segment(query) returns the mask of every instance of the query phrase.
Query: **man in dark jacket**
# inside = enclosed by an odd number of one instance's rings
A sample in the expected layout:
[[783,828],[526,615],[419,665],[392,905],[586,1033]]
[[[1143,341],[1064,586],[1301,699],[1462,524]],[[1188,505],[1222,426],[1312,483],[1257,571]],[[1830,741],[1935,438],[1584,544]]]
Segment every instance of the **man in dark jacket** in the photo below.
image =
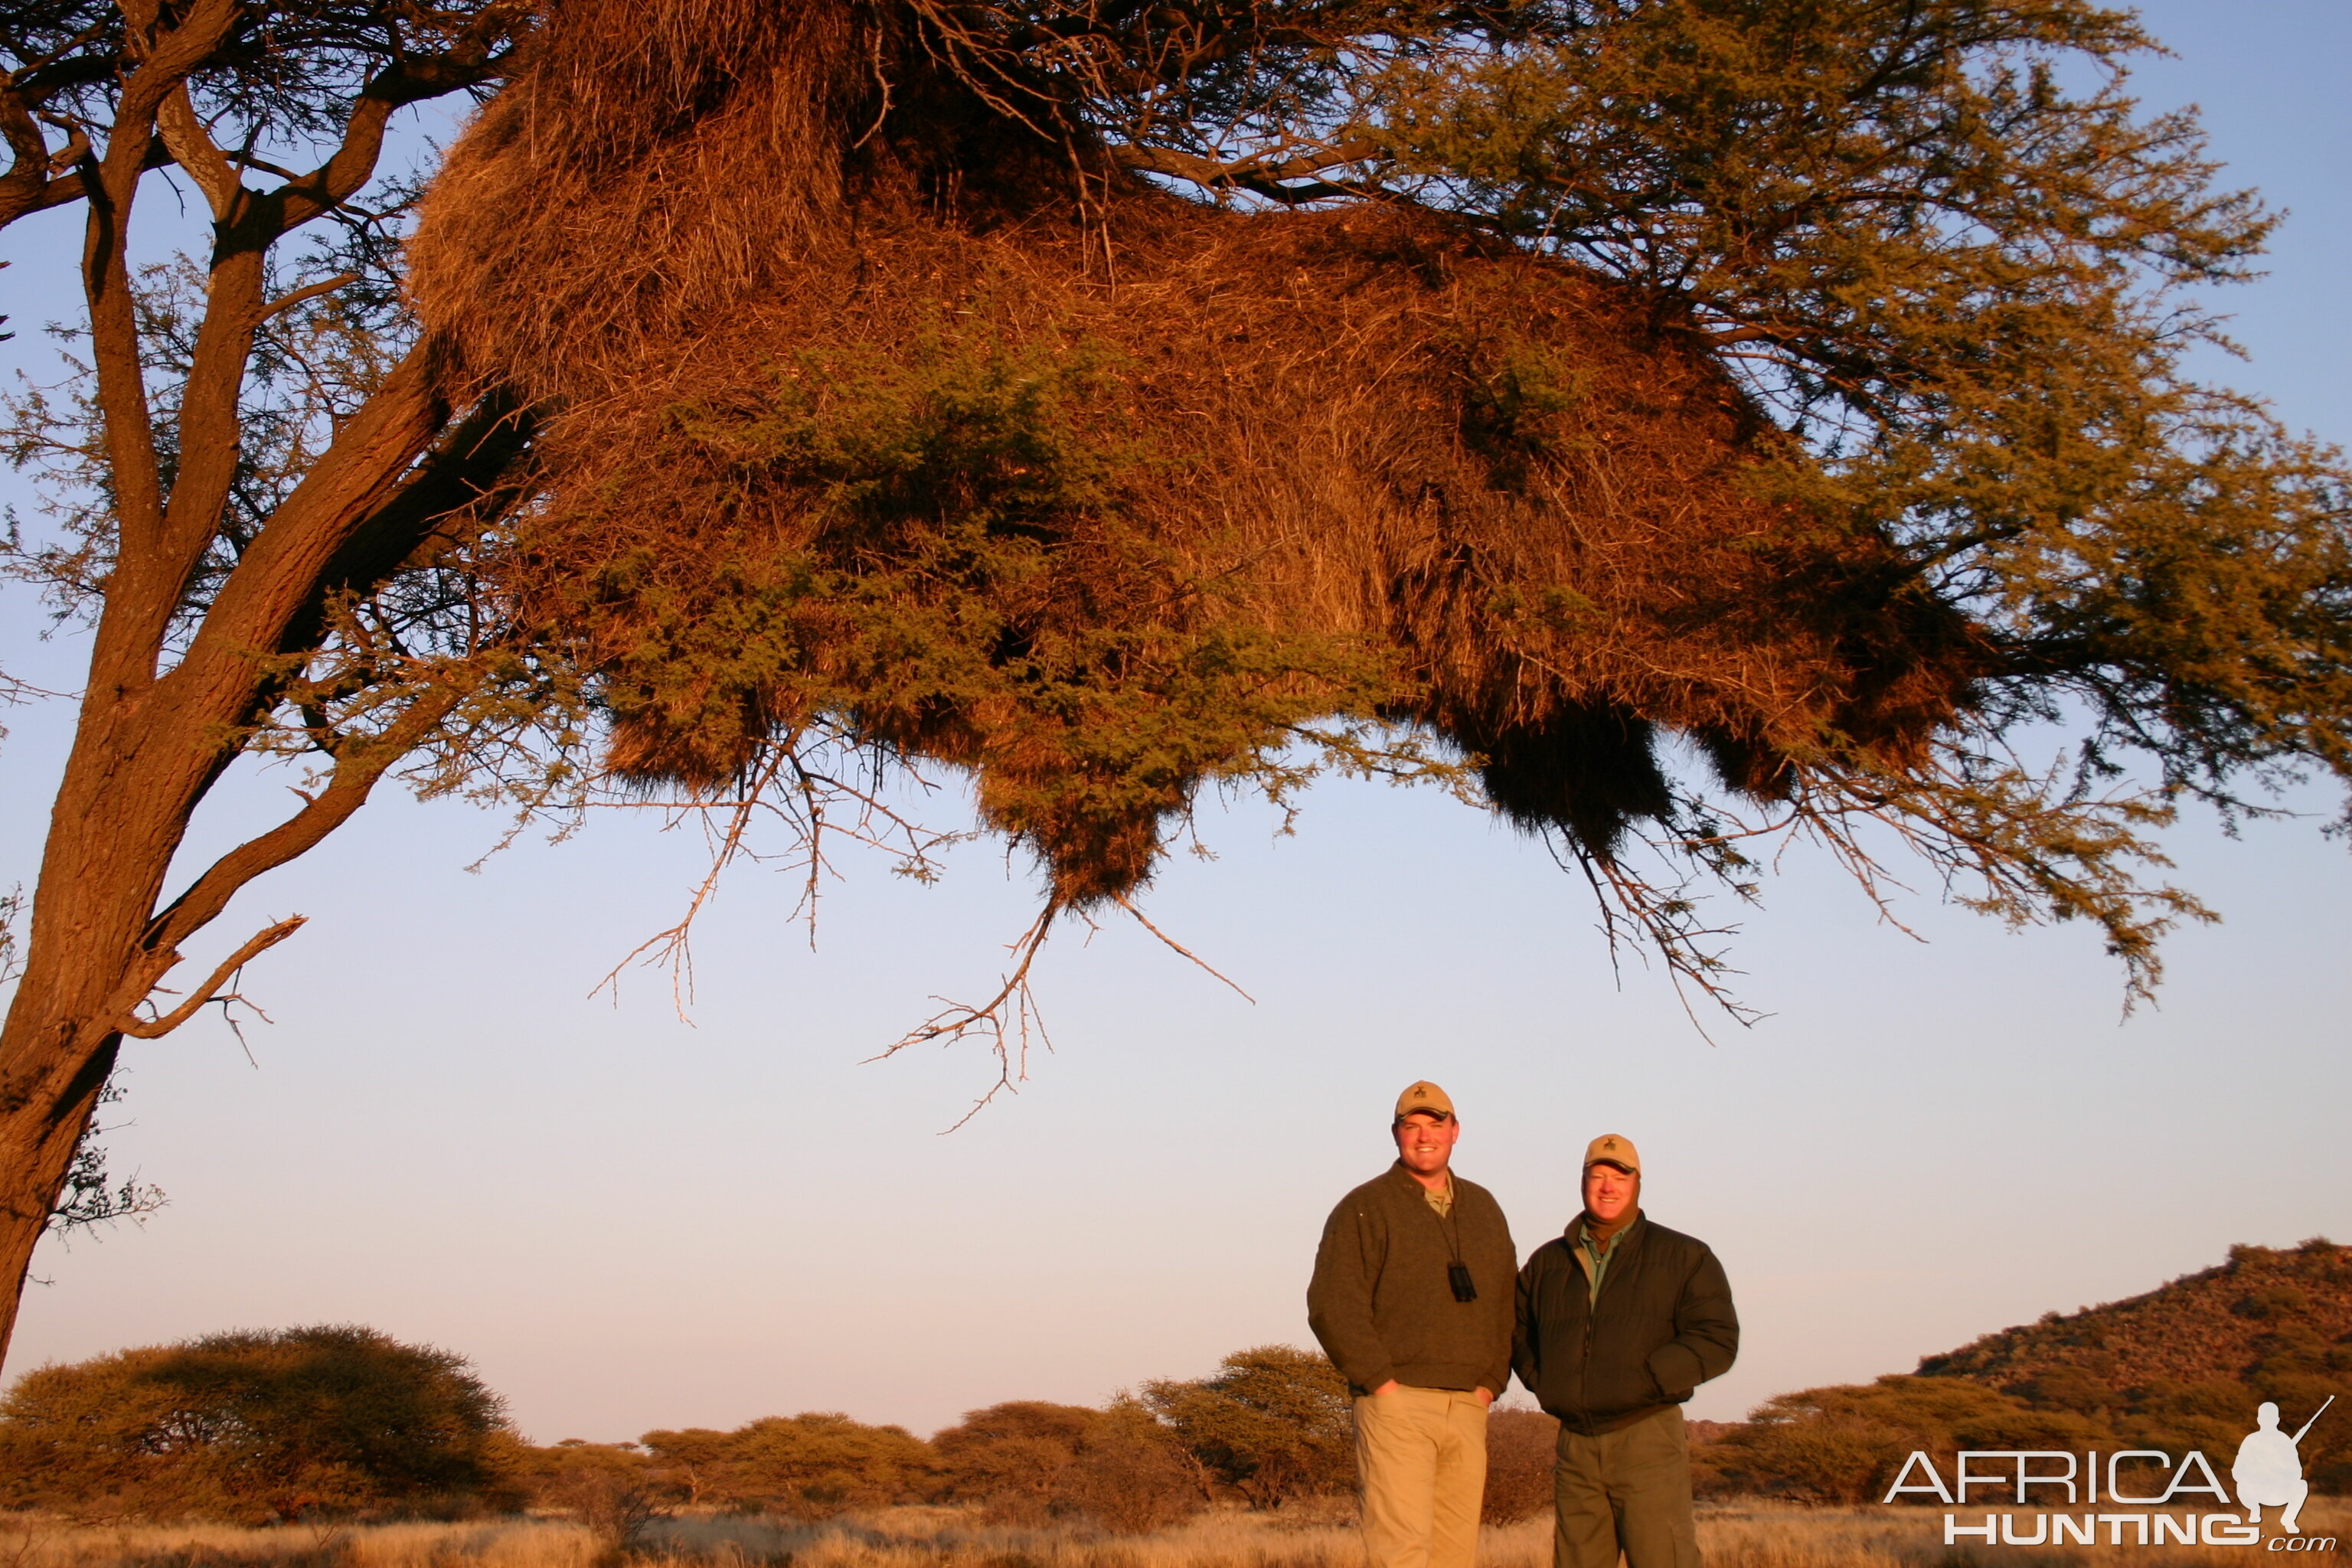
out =
[[1517,1260],[1504,1215],[1488,1191],[1450,1173],[1450,1156],[1460,1130],[1449,1097],[1425,1080],[1409,1087],[1398,1101],[1391,1127],[1400,1157],[1387,1173],[1348,1193],[1327,1221],[1307,1295],[1310,1327],[1351,1388],[1369,1568],[1472,1568],[1485,1480],[1486,1410],[1510,1376],[1513,1303],[1508,1285]]
[[1518,1276],[1514,1368],[1545,1410],[1561,1421],[1555,1476],[1555,1568],[1613,1568],[1622,1550],[1630,1568],[1698,1568],[1686,1436],[1679,1406],[1701,1383],[1727,1372],[1737,1355],[1738,1326],[1725,1271],[1705,1243],[1651,1222],[1638,1208],[1641,1163],[1633,1143],[1620,1135],[1603,1135],[1588,1146],[1583,1172],[1584,1209],[1560,1237],[1538,1247]]

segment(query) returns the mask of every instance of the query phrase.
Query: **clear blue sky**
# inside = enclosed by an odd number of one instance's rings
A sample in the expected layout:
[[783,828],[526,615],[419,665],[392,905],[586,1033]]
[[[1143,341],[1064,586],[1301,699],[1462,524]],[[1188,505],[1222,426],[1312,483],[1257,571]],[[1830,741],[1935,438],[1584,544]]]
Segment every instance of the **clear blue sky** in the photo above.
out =
[[[2119,1022],[2120,977],[2086,931],[2006,931],[1920,896],[1904,908],[1925,943],[1886,926],[1817,858],[1793,856],[1737,950],[1767,1022],[1701,1040],[1662,977],[1633,964],[1618,988],[1583,892],[1537,847],[1438,795],[1326,786],[1286,840],[1260,808],[1205,814],[1214,864],[1178,859],[1150,900],[1151,917],[1255,994],[1248,1005],[1128,927],[1057,939],[1039,978],[1055,1045],[1015,1097],[940,1137],[993,1071],[976,1047],[864,1062],[947,994],[972,994],[1030,913],[1030,879],[984,845],[961,853],[945,885],[924,889],[866,867],[829,897],[816,950],[788,922],[789,879],[738,873],[704,922],[690,1024],[654,974],[593,999],[605,969],[676,914],[699,868],[699,839],[617,818],[562,847],[526,843],[467,873],[501,824],[466,806],[385,798],[327,847],[239,901],[201,959],[278,913],[307,912],[311,926],[248,973],[275,1023],[247,1029],[253,1060],[213,1021],[130,1048],[115,1163],[166,1187],[173,1203],[143,1228],[45,1250],[8,1370],[224,1328],[352,1320],[467,1353],[539,1441],[830,1408],[927,1431],[1000,1398],[1098,1399],[1148,1377],[1198,1374],[1245,1344],[1308,1342],[1301,1298],[1316,1231],[1339,1193],[1383,1166],[1386,1108],[1404,1082],[1434,1077],[1463,1107],[1460,1168],[1502,1198],[1524,1252],[1570,1217],[1580,1147],[1606,1129],[1642,1143],[1652,1213],[1717,1245],[1748,1325],[1741,1362],[1692,1411],[1728,1418],[1780,1390],[1890,1372],[2004,1324],[2136,1291],[2219,1260],[2228,1244],[2352,1235],[2346,1034],[2352,863],[2311,819],[2226,837],[2201,821],[2174,837],[2182,876],[2229,918],[2174,940],[2162,1007]],[[2227,299],[2252,361],[2221,372],[2331,438],[2347,438],[2343,258],[2352,247],[2351,8],[2334,3],[2168,1],[2146,14],[2179,54],[2140,73],[2152,104],[2200,103],[2230,174],[2293,210],[2267,280]],[[0,714],[0,885],[31,878],[66,716],[35,708]],[[37,641],[38,606],[16,590],[0,598],[0,668],[57,689],[78,685],[79,645]],[[71,235],[33,224],[0,238],[16,328],[42,314],[34,274]],[[282,779],[245,777],[204,824],[194,858],[281,810]]]

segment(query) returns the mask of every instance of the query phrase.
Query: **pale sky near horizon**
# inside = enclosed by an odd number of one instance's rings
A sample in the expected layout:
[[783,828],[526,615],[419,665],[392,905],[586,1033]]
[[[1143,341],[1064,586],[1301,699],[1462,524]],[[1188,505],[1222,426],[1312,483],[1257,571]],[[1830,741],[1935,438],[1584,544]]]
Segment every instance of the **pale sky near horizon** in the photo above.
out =
[[[615,1003],[591,989],[638,941],[673,921],[698,871],[699,840],[639,817],[603,820],[566,845],[526,840],[468,873],[503,824],[467,805],[384,795],[323,848],[245,895],[192,956],[203,964],[272,916],[303,911],[311,925],[247,973],[273,1020],[237,1040],[211,1019],[128,1048],[112,1160],[171,1194],[146,1226],[44,1247],[6,1371],[230,1328],[355,1321],[469,1355],[532,1439],[599,1438],[825,1408],[929,1432],[975,1405],[1022,1397],[1094,1402],[1150,1378],[1203,1374],[1223,1352],[1268,1341],[1308,1344],[1302,1296],[1317,1231],[1339,1193],[1383,1168],[1388,1105],[1417,1076],[1441,1081],[1463,1109],[1459,1168],[1501,1198],[1523,1253],[1570,1218],[1584,1141],[1616,1130],[1643,1149],[1651,1214],[1716,1245],[1746,1324],[1740,1363],[1689,1409],[1726,1419],[1783,1390],[1888,1373],[2010,1323],[2141,1291],[2220,1260],[2230,1243],[2352,1237],[2347,1035],[2352,860],[2317,828],[2336,805],[2322,788],[2295,798],[2311,816],[2226,837],[2201,819],[2173,835],[2180,878],[2227,918],[2173,938],[2161,1005],[2120,1020],[2121,975],[2084,929],[2011,932],[1919,894],[1901,906],[1924,942],[1885,924],[1818,854],[1792,853],[1735,949],[1763,1023],[1698,1036],[1663,976],[1632,960],[1616,984],[1586,893],[1535,845],[1441,795],[1336,784],[1315,790],[1291,838],[1262,806],[1202,813],[1215,863],[1178,857],[1144,906],[1154,921],[1255,995],[1246,1003],[1126,924],[1057,937],[1038,976],[1053,1042],[1018,1093],[942,1137],[993,1071],[978,1046],[865,1060],[932,1009],[931,994],[973,994],[1031,913],[1032,879],[986,844],[959,851],[944,885],[922,889],[869,865],[829,894],[815,949],[790,921],[793,879],[751,868],[733,874],[701,926],[691,1023],[678,1020],[661,976],[632,975]],[[2346,441],[2344,256],[2352,244],[2352,103],[2339,88],[2352,8],[2318,0],[2168,1],[2144,12],[2178,54],[2139,72],[2152,105],[2200,102],[2226,175],[2292,210],[2265,280],[2222,296],[2252,359],[2216,376],[2273,399],[2289,424]],[[68,715],[58,705],[0,712],[0,888],[31,880]],[[79,686],[79,641],[37,641],[38,605],[15,587],[0,595],[0,668],[55,689]],[[0,236],[15,365],[39,353],[37,271],[70,233],[35,222]],[[194,860],[279,813],[284,779],[244,776],[200,826]]]

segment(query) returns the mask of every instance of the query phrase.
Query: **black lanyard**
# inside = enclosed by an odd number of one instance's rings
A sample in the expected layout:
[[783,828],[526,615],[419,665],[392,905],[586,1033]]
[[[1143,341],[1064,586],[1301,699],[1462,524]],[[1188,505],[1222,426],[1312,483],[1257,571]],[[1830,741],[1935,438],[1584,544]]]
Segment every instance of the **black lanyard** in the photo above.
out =
[[[1477,1290],[1461,1251],[1457,1224],[1454,1213],[1454,1204],[1459,1201],[1458,1191],[1448,1203],[1445,1212],[1441,1214],[1433,1205],[1429,1205],[1425,1187],[1423,1201],[1446,1240],[1450,1260],[1447,1271],[1450,1287],[1455,1301],[1466,1303],[1477,1300]],[[1449,1173],[1448,1183],[1452,1185]]]

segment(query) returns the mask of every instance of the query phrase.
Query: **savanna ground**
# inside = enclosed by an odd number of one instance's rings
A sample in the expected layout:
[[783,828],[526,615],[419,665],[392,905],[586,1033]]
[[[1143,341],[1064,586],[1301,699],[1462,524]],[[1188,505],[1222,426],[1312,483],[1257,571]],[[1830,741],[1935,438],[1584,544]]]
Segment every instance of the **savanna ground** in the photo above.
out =
[[[1325,1507],[1267,1514],[1219,1510],[1156,1534],[1116,1538],[1069,1528],[1020,1529],[985,1526],[960,1509],[898,1508],[813,1524],[761,1517],[677,1517],[651,1520],[620,1559],[655,1568],[1361,1568],[1362,1552],[1348,1510]],[[453,1523],[397,1523],[349,1527],[102,1527],[69,1525],[23,1516],[0,1520],[0,1568],[598,1568],[617,1560],[606,1539],[571,1521],[530,1517]],[[2055,1548],[1944,1547],[1941,1509],[1869,1507],[1827,1510],[1751,1500],[1699,1505],[1698,1539],[1708,1568],[2082,1568],[2091,1563],[2168,1568],[2221,1568],[2273,1557],[2268,1531],[2263,1548],[2108,1546]],[[1483,1532],[1480,1568],[1549,1568],[1549,1521],[1547,1515]],[[2340,1561],[2352,1536],[2352,1500],[2314,1499],[2302,1516],[2305,1539],[2335,1544],[2315,1555]]]

